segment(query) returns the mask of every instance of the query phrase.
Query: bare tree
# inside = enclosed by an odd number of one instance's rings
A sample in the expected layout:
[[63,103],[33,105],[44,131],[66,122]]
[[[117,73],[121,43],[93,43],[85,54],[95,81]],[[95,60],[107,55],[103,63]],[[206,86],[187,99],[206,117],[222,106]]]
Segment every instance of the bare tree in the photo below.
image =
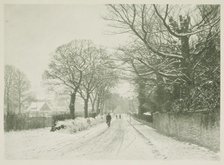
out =
[[75,40],[68,43],[57,48],[49,66],[48,70],[45,73],[45,78],[57,81],[59,85],[62,85],[66,87],[70,90],[70,103],[69,107],[71,116],[73,118],[75,118],[75,107],[76,95],[80,87],[83,77],[84,72],[87,68],[88,67],[86,61],[87,51],[89,43],[89,41],[83,40]]
[[[216,46],[219,46],[218,40],[220,32],[219,28],[220,14],[220,5],[200,5],[192,7],[193,6],[169,5],[145,5],[147,4],[137,5],[134,4],[128,5],[119,4],[121,5],[108,5],[109,15],[105,18],[110,21],[111,25],[122,30],[122,32],[131,32],[142,44],[135,49],[127,49],[125,53],[130,55],[129,61],[135,71],[137,71],[137,67],[133,67],[135,63],[143,65],[147,70],[138,74],[138,76],[142,74],[155,74],[157,85],[161,84],[157,82],[171,81],[173,84],[174,89],[173,94],[177,98],[183,97],[188,98],[195,89],[196,76],[198,72],[196,68],[200,68],[201,62],[205,55],[211,48],[212,41],[216,40]],[[185,100],[187,101],[186,107],[189,109],[192,104],[193,98]],[[161,85],[159,89],[164,88]],[[216,54],[219,55],[218,50]],[[217,69],[216,67],[211,70]]]
[[16,88],[16,92],[18,96],[17,97],[18,107],[19,105],[18,109],[19,107],[19,113],[21,113],[22,106],[23,106],[25,101],[29,98],[26,98],[31,96],[27,93],[30,88],[30,83],[27,79],[24,73],[21,72],[17,70],[17,73],[15,79],[17,80],[14,80],[18,83],[15,84]]
[[4,97],[6,109],[6,113],[8,114],[11,113],[16,113],[17,110],[18,108],[18,112],[21,113],[22,109],[23,107],[24,109],[24,104],[29,96],[28,92],[30,88],[30,83],[26,77],[24,73],[23,73],[19,70],[13,66],[7,65],[5,67],[5,77],[4,75],[5,83],[5,88]]
[[117,77],[116,76],[115,72],[110,67],[112,64],[110,59],[106,52],[101,48],[95,48],[97,47],[93,45],[91,46],[94,46],[89,48],[89,55],[86,60],[88,64],[88,68],[85,72],[81,86],[79,90],[80,96],[83,98],[84,102],[84,116],[88,118],[88,107],[89,99],[92,103],[92,109],[93,111],[96,101],[97,103],[97,110],[99,109],[99,105],[102,100],[102,96],[104,91],[108,88],[112,86],[110,85],[115,82]]
[[12,104],[13,100],[12,98],[13,94],[14,81],[15,74],[16,72],[14,67],[7,65],[5,67],[4,78],[5,82],[4,89],[4,103],[6,106],[6,112],[7,116],[11,111],[12,113],[12,107],[13,109]]
[[[110,92],[111,88],[114,87],[117,82],[118,78],[117,73],[113,70],[109,71],[109,69],[108,68],[104,68],[107,69],[107,72],[103,72],[105,73],[101,75],[101,81],[98,81],[98,83],[97,87],[94,91],[92,95],[92,104],[93,108],[96,108],[96,113],[98,114],[102,112],[104,106],[103,106],[108,97],[106,97]],[[101,73],[100,71],[99,74]]]

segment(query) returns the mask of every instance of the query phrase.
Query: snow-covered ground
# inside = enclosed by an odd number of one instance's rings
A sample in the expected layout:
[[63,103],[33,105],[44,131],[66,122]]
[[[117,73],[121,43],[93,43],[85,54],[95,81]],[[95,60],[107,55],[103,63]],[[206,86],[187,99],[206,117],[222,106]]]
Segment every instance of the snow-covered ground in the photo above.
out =
[[213,160],[219,160],[219,155],[205,148],[184,142],[181,142],[169,137],[159,134],[155,130],[132,119],[127,116],[122,116],[122,119],[115,119],[113,120],[110,128],[108,128],[105,122],[97,124],[92,127],[82,131],[74,133],[67,133],[59,131],[53,132],[49,132],[50,128],[12,132],[5,133],[5,153],[6,159],[119,159],[128,160],[133,159],[137,160],[146,159],[150,160],[155,159],[172,159],[174,160],[181,159]]

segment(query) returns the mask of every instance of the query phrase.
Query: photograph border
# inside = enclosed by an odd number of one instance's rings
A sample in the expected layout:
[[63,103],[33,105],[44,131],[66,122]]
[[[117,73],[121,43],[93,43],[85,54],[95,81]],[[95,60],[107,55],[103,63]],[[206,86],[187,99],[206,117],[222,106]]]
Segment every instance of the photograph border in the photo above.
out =
[[224,1],[220,0],[190,0],[186,1],[182,0],[170,0],[169,4],[221,4],[221,22],[220,26],[221,32],[221,45],[220,43],[221,49],[221,73],[220,77],[221,81],[220,102],[221,100],[220,107],[220,160],[214,161],[209,161],[187,160],[176,160],[172,161],[168,160],[161,161],[161,160],[105,160],[6,160],[4,157],[4,113],[3,109],[4,105],[3,103],[4,79],[4,37],[4,20],[4,6],[7,4],[65,4],[69,5],[74,4],[97,4],[120,3],[145,3],[152,4],[154,3],[159,4],[163,4],[169,2],[166,0],[140,0],[136,1],[132,0],[7,0],[1,1],[0,6],[0,36],[2,36],[0,40],[0,101],[0,109],[1,107],[0,120],[1,121],[0,128],[1,133],[0,136],[0,164],[6,165],[15,164],[19,165],[20,164],[33,164],[37,165],[42,164],[53,164],[55,165],[68,163],[71,164],[92,164],[90,165],[108,164],[115,165],[113,164],[122,165],[128,164],[129,165],[139,164],[137,165],[144,164],[160,164],[158,165],[165,164],[185,164],[187,165],[191,163],[204,164],[202,165],[209,164],[223,164],[224,155],[223,151],[224,147],[224,131],[223,127],[224,123],[224,112],[222,111],[223,107],[223,93],[224,95],[223,87],[223,83],[224,77],[223,73],[224,65],[223,57],[224,47],[223,43],[224,35],[223,31],[224,29]]

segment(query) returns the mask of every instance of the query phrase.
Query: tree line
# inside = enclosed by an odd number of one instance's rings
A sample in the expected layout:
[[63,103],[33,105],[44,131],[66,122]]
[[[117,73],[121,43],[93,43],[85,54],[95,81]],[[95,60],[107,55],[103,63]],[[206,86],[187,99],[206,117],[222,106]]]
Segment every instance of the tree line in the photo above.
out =
[[[204,109],[208,111],[218,112],[220,108],[220,5],[179,5],[127,4],[109,4],[107,7],[107,13],[104,18],[114,30],[115,33],[130,33],[129,43],[119,48],[115,55],[107,52],[105,48],[95,45],[91,40],[75,40],[57,47],[54,53],[47,69],[43,75],[44,80],[57,90],[62,87],[64,92],[69,93],[70,99],[69,108],[72,118],[75,118],[75,106],[77,94],[83,99],[84,107],[84,116],[88,117],[90,108],[98,114],[103,111],[105,104],[113,109],[113,107],[110,102],[111,96],[111,89],[118,81],[119,75],[117,66],[114,59],[122,61],[126,68],[124,69],[131,72],[130,76],[126,75],[135,85],[138,96],[139,108],[139,114],[149,111],[153,112],[158,111],[162,112],[171,111],[195,111]],[[15,111],[21,112],[21,109],[26,106],[26,102],[31,98],[28,93],[30,86],[29,82],[24,74],[13,66],[5,65],[5,72],[4,105],[7,113]]]
[[92,41],[88,40],[74,40],[70,42],[62,45],[58,47],[54,53],[48,68],[44,74],[44,79],[50,83],[48,84],[54,85],[56,90],[57,86],[63,86],[64,90],[69,93],[70,97],[69,109],[72,118],[75,118],[75,106],[77,93],[83,99],[84,107],[84,117],[89,117],[89,105],[91,105],[92,112],[96,112],[98,114],[103,111],[104,104],[107,97],[106,96],[110,93],[110,89],[116,84],[118,77],[116,71],[114,70],[115,66],[114,62],[104,48],[95,45]]
[[220,102],[220,5],[177,5],[121,4],[107,4],[108,12],[104,19],[110,23],[110,26],[115,28],[114,33],[129,33],[131,42],[125,46],[119,47],[119,58],[125,63],[129,64],[129,69],[132,73],[132,79],[135,84],[139,102],[139,113],[141,114],[147,111],[155,112],[156,111],[164,112],[169,111],[192,111],[203,110],[215,112],[219,112]]
[[17,68],[11,65],[5,65],[4,72],[4,113],[5,115],[16,114],[20,113],[29,106],[29,104],[34,98],[34,96],[30,93],[29,88],[30,90],[30,83],[25,74]]

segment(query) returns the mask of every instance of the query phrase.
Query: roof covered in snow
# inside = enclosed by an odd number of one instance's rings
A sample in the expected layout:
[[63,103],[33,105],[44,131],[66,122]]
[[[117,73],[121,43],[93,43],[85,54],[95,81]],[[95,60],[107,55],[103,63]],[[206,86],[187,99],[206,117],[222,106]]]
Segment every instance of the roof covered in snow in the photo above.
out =
[[51,111],[51,108],[47,102],[43,101],[39,101],[37,102],[32,102],[30,106],[28,107],[27,111]]
[[150,117],[151,113],[150,112],[146,112],[146,113],[143,114],[145,115],[149,115]]

